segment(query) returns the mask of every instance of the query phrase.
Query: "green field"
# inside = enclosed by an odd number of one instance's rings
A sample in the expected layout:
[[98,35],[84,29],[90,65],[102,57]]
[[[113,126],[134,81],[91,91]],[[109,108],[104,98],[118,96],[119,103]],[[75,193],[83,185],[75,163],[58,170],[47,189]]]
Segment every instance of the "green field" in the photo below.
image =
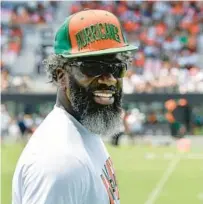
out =
[[[125,146],[117,148],[108,146],[109,151],[113,159],[120,191],[121,204],[197,204],[203,203],[203,152],[194,150],[186,154],[178,154],[175,149],[171,147],[157,147]],[[2,186],[1,190],[2,200],[1,204],[11,204],[11,181],[16,162],[23,147],[20,143],[15,145],[6,145],[2,146],[2,168],[1,172]]]

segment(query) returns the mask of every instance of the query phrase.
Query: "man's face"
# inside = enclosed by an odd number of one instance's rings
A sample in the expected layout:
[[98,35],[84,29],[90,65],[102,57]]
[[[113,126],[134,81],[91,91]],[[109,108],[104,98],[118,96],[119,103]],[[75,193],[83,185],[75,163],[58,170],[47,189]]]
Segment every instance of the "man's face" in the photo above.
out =
[[[115,70],[116,74],[114,72],[114,69],[121,69],[120,66],[112,68],[106,68],[110,65],[107,64],[110,59],[101,60],[105,62],[104,66],[105,66],[104,72],[100,71],[98,76],[94,69],[99,69],[101,68],[99,63],[95,62],[93,64],[89,63],[82,69],[78,67],[73,67],[71,72],[69,75],[69,82],[67,96],[70,102],[71,102],[72,108],[77,119],[88,129],[92,132],[97,134],[106,135],[112,135],[118,132],[120,127],[120,121],[122,90],[122,79],[119,73],[123,72],[121,71]],[[89,70],[86,70],[87,66],[93,71],[88,74]],[[114,64],[111,66],[115,66],[115,62]]]

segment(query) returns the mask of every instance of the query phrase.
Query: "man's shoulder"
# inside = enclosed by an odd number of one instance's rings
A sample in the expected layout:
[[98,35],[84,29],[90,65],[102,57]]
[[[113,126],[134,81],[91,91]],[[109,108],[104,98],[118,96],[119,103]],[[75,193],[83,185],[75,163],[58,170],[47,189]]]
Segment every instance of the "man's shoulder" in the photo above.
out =
[[81,158],[76,155],[71,154],[73,153],[59,154],[52,154],[48,155],[48,151],[46,154],[40,155],[31,156],[26,158],[26,157],[20,159],[17,165],[16,172],[20,172],[22,177],[23,178],[27,177],[28,178],[33,177],[33,182],[34,180],[34,175],[38,178],[45,179],[54,179],[55,181],[59,180],[61,181],[65,179],[71,180],[69,179],[73,178],[87,176],[89,175],[89,166],[85,159]]
[[[13,186],[16,190],[19,189],[24,189],[25,199],[27,198],[26,195],[30,196],[29,199],[33,199],[32,197],[36,198],[36,191],[40,195],[47,195],[48,197],[53,196],[52,199],[56,199],[58,202],[58,196],[63,195],[66,200],[72,199],[74,196],[78,194],[82,196],[86,190],[86,189],[90,189],[91,178],[91,174],[88,167],[85,163],[75,156],[71,154],[67,154],[66,158],[54,157],[48,157],[48,160],[40,159],[25,162],[18,165],[17,169],[14,174],[13,181]],[[50,200],[50,203],[58,203],[51,200]]]
[[65,145],[70,146],[74,143],[78,144],[83,145],[82,138],[80,133],[78,129],[68,116],[64,111],[59,109],[60,108],[55,108],[44,120],[37,129],[36,129],[29,142],[28,149],[32,146],[33,149],[35,145],[35,148],[39,150],[41,148],[45,149],[50,148],[54,151],[54,149],[58,146],[63,149],[63,148],[67,148]]
[[[64,111],[59,108],[55,107],[46,117],[42,122],[37,129],[36,133],[38,133],[44,131],[49,131],[50,133],[54,130],[60,131],[61,128],[62,130],[66,127],[70,127],[74,124],[72,124],[70,118],[69,120],[68,114],[64,113],[66,112]],[[61,127],[60,129],[56,129],[59,127]]]

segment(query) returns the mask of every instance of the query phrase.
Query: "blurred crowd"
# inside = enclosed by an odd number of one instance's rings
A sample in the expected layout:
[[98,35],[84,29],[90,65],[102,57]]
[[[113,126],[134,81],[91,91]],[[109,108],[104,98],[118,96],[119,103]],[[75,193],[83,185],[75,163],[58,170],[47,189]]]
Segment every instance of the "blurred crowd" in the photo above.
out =
[[144,93],[142,92],[149,93],[179,93],[183,94],[188,93],[203,93],[203,69],[196,67],[189,69],[182,69],[175,67],[170,68],[170,69],[163,67],[160,70],[158,75],[156,76],[152,73],[137,74],[133,71],[129,71],[124,79],[124,93],[128,94],[137,93]]
[[41,114],[25,114],[25,112],[18,114],[18,116],[17,117],[11,116],[9,112],[6,105],[5,104],[1,104],[1,139],[3,140],[7,139],[7,137],[11,138],[15,140],[24,139],[28,138],[35,130],[38,127],[45,117],[45,115]]
[[[112,12],[119,17],[125,33],[130,42],[138,46],[139,50],[133,55],[132,63],[124,79],[124,93],[130,94],[133,93],[191,93],[195,92],[199,93],[203,92],[203,17],[203,2],[199,1],[109,1],[74,1],[68,6],[66,15],[71,14],[86,8],[95,9],[104,9]],[[55,20],[54,15],[57,9],[61,9],[58,1],[47,1],[5,2],[1,3],[2,10],[1,31],[2,42],[1,43],[2,56],[1,63],[1,70],[4,70],[2,90],[6,91],[10,91],[9,87],[13,87],[12,80],[4,79],[8,77],[11,79],[15,78],[10,71],[9,67],[19,55],[23,46],[23,40],[25,37],[23,32],[22,25],[31,25],[35,26],[43,24],[50,25]],[[53,29],[49,29],[41,33],[36,29],[40,33],[41,41],[45,44],[40,44],[36,51],[35,64],[38,75],[45,75],[42,65],[42,61],[44,57],[53,52],[52,44],[54,33]],[[14,82],[21,85],[21,92],[30,91],[29,82],[32,77],[25,76],[18,76]]]
[[2,24],[0,29],[1,37],[1,67],[2,65],[2,64],[6,64],[8,66],[12,66],[19,55],[21,51],[23,43],[23,33],[21,27],[18,25],[12,25]]
[[11,75],[9,69],[3,63],[1,66],[1,92],[15,92],[20,93],[29,92],[31,89],[32,88],[31,79],[30,77],[26,75],[22,76]]
[[[1,62],[0,60],[1,68],[1,88],[2,92],[7,91],[28,92],[31,88],[33,89],[31,82],[31,78],[27,75],[16,76],[15,74],[12,74],[12,67],[15,63],[20,54],[23,49],[25,35],[24,30],[24,26],[29,25],[38,26],[48,24],[52,22],[57,8],[58,2],[54,1],[16,1],[18,2],[2,1],[1,4],[1,26],[0,30],[1,36]],[[36,28],[36,33],[38,31],[37,27]]]
[[12,2],[7,1],[3,1],[1,4],[1,44],[2,60],[7,64],[12,64],[16,57],[19,55],[22,48],[23,40],[23,33],[22,26],[27,24],[31,24],[35,25],[51,23],[53,20],[54,16],[57,6],[57,2],[53,1],[45,1],[41,2],[37,1]]
[[28,1],[14,2],[16,1],[11,2],[7,1],[2,1],[4,2],[1,2],[2,21],[3,23],[12,24],[42,24],[49,23],[53,21],[53,16],[58,4],[57,1]]

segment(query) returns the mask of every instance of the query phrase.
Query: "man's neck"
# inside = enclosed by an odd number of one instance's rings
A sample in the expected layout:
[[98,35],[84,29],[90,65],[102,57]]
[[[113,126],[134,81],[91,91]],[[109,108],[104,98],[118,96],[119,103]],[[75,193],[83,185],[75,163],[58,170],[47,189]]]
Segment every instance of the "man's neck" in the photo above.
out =
[[76,118],[73,110],[71,106],[71,104],[66,95],[65,91],[63,91],[60,87],[57,92],[56,106],[58,107],[62,107],[66,111],[74,117]]

